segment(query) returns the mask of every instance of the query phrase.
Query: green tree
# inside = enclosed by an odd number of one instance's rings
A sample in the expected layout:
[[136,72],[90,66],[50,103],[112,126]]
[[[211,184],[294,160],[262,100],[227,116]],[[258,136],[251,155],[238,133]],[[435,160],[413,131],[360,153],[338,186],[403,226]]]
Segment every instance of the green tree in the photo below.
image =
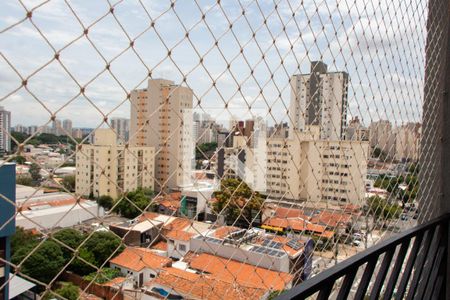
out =
[[38,141],[42,144],[57,144],[60,142],[57,136],[53,134],[46,133],[42,133],[37,136]]
[[16,141],[15,143],[14,139],[17,140],[18,143],[23,143],[29,136],[28,134],[20,132],[14,132],[16,131],[12,132],[11,133],[11,145],[16,145]]
[[32,180],[36,182],[40,180],[42,176],[41,176],[40,172],[41,168],[38,164],[34,163],[30,166],[29,171],[29,172],[31,176]]
[[232,224],[238,219],[238,223],[242,223],[248,225],[251,223],[254,218],[254,212],[258,212],[261,210],[263,199],[258,192],[253,192],[246,183],[238,179],[226,179],[221,181],[221,186],[220,191],[215,192],[214,196],[217,200],[213,205],[213,210],[218,214],[223,213],[228,224]]
[[91,235],[86,242],[83,247],[92,254],[95,259],[93,264],[99,267],[108,260],[111,255],[118,249],[118,251],[114,254],[116,255],[122,252],[124,248],[121,242],[121,239],[111,232],[96,232]]
[[[126,196],[119,199],[116,201],[118,202],[114,209],[114,211],[127,218],[134,218],[140,215],[149,205],[153,196],[153,192],[149,189],[144,189],[140,188],[136,190],[128,193],[127,192]],[[151,210],[153,209],[153,205],[150,209]]]
[[[66,229],[59,230],[59,231],[53,234],[53,238],[58,241],[71,248],[75,250],[81,243],[85,238],[85,236],[79,231],[75,229],[70,228],[66,228]],[[63,246],[62,245],[62,250],[66,259],[70,259],[73,255],[73,251]]]
[[44,295],[43,300],[60,299],[77,300],[79,297],[79,289],[77,286],[70,282],[58,282],[57,285],[61,286],[53,292],[48,292]]
[[20,176],[16,177],[16,184],[28,186],[33,186],[33,182],[31,177],[27,176]]
[[78,255],[71,263],[68,267],[68,271],[69,270],[77,274],[82,276],[90,273],[96,270],[90,265],[96,265],[94,254],[84,247],[81,247],[79,250]]
[[196,147],[196,155],[195,155],[197,160],[210,159],[214,153],[217,148],[217,143],[215,142],[211,142],[213,143],[205,143],[201,144]]
[[377,147],[376,146],[373,150],[372,155],[372,157],[377,158],[383,161],[386,160],[387,156],[385,152],[381,149]]
[[368,213],[373,216],[373,221],[374,225],[381,219],[382,223],[383,223],[390,219],[398,218],[401,213],[401,207],[396,204],[390,204],[384,199],[378,196],[372,196],[367,200],[368,208]]
[[16,227],[16,232],[12,235],[11,240],[11,255],[12,255],[20,249],[20,248],[25,247],[28,245],[32,245],[32,246],[37,244],[41,236],[36,234],[33,234],[30,230],[26,230],[22,227]]
[[108,210],[113,206],[114,202],[113,198],[112,197],[107,195],[102,195],[104,196],[100,196],[97,200],[98,205],[99,205]]
[[[90,249],[85,245],[79,248],[78,255],[70,264],[68,270],[80,275],[84,275],[88,274],[94,270],[90,264],[95,265],[95,259],[94,255]],[[86,236],[78,230],[67,228],[68,229],[63,229],[57,232],[53,235],[53,238],[63,243],[73,249],[77,249],[82,242],[86,239]],[[61,246],[65,258],[68,262],[75,254],[75,252],[63,246]]]
[[16,156],[11,160],[17,163],[18,164],[25,164],[26,160],[26,158],[20,155],[18,155]]
[[408,169],[409,173],[416,175],[418,174],[420,169],[419,164],[415,163],[413,163],[409,165]]
[[[48,240],[38,246],[37,245],[29,244],[18,249],[14,254],[11,259],[14,264],[18,264],[22,262],[21,272],[33,278],[43,282],[48,283],[59,273],[64,266],[65,260],[60,246],[54,242]],[[36,251],[34,252],[26,259],[27,255],[36,247],[37,247]]]
[[73,192],[75,191],[76,183],[75,175],[68,175],[64,177],[62,181],[62,184],[68,191]]
[[93,272],[83,277],[83,279],[90,282],[94,280],[96,283],[101,284],[108,282],[115,278],[123,276],[119,270],[106,267],[101,269],[100,270],[97,274],[97,272]]

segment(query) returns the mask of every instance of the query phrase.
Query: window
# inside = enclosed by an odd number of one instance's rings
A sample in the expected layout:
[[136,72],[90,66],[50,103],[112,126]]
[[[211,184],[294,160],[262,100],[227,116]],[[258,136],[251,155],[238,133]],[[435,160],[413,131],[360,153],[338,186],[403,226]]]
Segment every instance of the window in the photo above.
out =
[[178,244],[178,250],[182,251],[186,251],[186,246],[184,244],[180,244],[179,246]]

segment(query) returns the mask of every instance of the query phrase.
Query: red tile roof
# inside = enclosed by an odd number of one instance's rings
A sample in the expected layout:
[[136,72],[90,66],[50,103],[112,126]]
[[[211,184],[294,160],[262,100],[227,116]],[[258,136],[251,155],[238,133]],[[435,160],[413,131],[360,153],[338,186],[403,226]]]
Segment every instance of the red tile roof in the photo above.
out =
[[165,225],[163,227],[164,230],[181,230],[191,225],[191,221],[189,219],[183,218],[177,218]]
[[165,236],[167,239],[171,239],[181,241],[189,241],[195,234],[190,232],[186,232],[181,230],[171,230],[165,234]]
[[123,252],[114,258],[110,260],[110,263],[115,264],[127,269],[135,271],[139,271],[145,268],[155,269],[154,270],[162,268],[162,267],[171,265],[171,259],[164,257],[158,255],[154,253],[149,249],[145,248],[133,247],[127,247]]
[[291,219],[279,218],[273,217],[275,218],[270,218],[266,220],[263,224],[269,226],[276,227],[280,227],[285,229],[289,227],[294,230],[297,231],[310,231],[314,232],[321,233],[325,231],[325,226],[322,226],[317,224],[313,224],[306,220],[302,219]]
[[320,223],[330,227],[336,227],[342,224],[346,224],[352,220],[352,216],[349,214],[339,212],[331,211],[323,211],[318,214],[312,217],[311,217],[310,221],[317,224]]
[[158,213],[150,212],[145,212],[139,216],[138,220],[139,222],[143,222],[147,220],[152,220],[159,216],[159,214]]
[[164,251],[167,251],[168,247],[167,244],[168,243],[164,241],[160,241],[155,244],[151,246],[151,249]]
[[103,286],[118,287],[122,286],[125,280],[127,279],[124,277],[117,277],[107,282],[102,284]]
[[235,282],[243,286],[247,287],[263,289],[283,290],[292,280],[293,276],[287,273],[279,272],[247,264],[233,260],[229,260],[221,257],[205,253],[194,255],[190,258],[190,267],[205,272],[210,273],[215,278],[231,283]]
[[267,292],[262,289],[247,287],[242,286],[236,283],[232,283],[226,282],[205,274],[197,274],[173,268],[164,268],[158,276],[153,280],[144,285],[150,287],[154,284],[161,286],[167,287],[169,293],[172,291],[189,299],[223,300],[224,298],[229,299],[261,299]]
[[223,226],[219,228],[214,232],[214,236],[218,238],[223,238],[230,234],[231,233],[242,229],[237,227],[231,226]]
[[154,201],[158,204],[173,210],[176,210],[180,208],[181,194],[181,192],[173,192],[173,193],[158,195],[160,196],[155,197]]
[[277,207],[275,210],[275,217],[282,218],[306,218],[305,214],[304,216],[304,211],[302,210],[291,208]]

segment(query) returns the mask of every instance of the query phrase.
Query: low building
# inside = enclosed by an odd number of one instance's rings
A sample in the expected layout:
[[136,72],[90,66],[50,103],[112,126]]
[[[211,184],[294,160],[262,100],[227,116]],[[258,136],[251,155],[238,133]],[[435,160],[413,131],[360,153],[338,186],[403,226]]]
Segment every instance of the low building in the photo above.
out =
[[175,299],[199,299],[216,300],[225,298],[230,299],[263,299],[267,298],[270,292],[266,290],[259,288],[244,286],[231,281],[225,281],[217,279],[214,275],[204,274],[196,274],[196,273],[169,267],[163,269],[155,279],[148,281],[145,285],[146,292],[141,299],[147,300],[156,298]]
[[230,259],[217,256],[207,253],[192,253],[187,260],[190,268],[202,273],[210,274],[215,278],[226,282],[235,283],[239,285],[244,286],[267,290],[278,291],[291,288],[294,276],[288,273],[275,271]]
[[190,251],[190,241],[192,237],[200,232],[205,232],[210,228],[211,224],[204,223],[178,217],[164,215],[156,213],[148,212],[136,219],[116,224],[110,224],[109,229],[125,240],[125,244],[132,246],[147,246],[156,244],[162,241],[166,243],[165,249],[162,251],[166,252],[168,257],[172,257],[178,259],[183,257],[186,253]]
[[27,229],[50,230],[57,228],[66,228],[78,225],[87,220],[104,217],[104,210],[95,201],[85,200],[77,200],[73,198],[68,200],[52,201],[41,201],[33,203],[32,202],[24,204],[18,207],[19,212],[16,217],[16,225]]
[[[298,278],[303,279],[307,278],[311,272],[313,240],[293,237],[282,241],[285,243],[272,243],[274,236],[271,234],[266,234],[264,230],[253,228],[248,230],[230,226],[224,226],[198,235],[191,239],[190,246],[192,252],[199,253],[208,253],[228,259],[232,259],[241,262],[275,271],[289,273],[293,270],[302,270],[297,273]],[[289,251],[284,250],[285,246]]]
[[134,285],[136,288],[141,286],[147,281],[156,277],[162,268],[171,266],[172,260],[166,257],[159,256],[147,248],[127,247],[124,251],[109,261],[110,267],[117,269],[125,276],[133,278]]
[[164,223],[164,220],[159,220],[156,218],[159,214],[151,213],[145,213],[138,218],[115,224],[110,224],[109,229],[123,239],[125,244],[131,246],[146,246],[150,245],[154,243],[160,239],[160,232],[162,227]]

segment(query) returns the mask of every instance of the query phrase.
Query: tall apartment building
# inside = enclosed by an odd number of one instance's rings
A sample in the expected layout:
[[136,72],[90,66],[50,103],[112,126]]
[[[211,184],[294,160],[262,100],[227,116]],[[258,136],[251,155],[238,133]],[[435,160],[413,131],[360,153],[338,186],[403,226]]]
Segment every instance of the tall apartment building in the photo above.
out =
[[360,121],[358,116],[355,116],[349,123],[346,130],[346,134],[345,138],[346,140],[361,141],[368,141],[369,139],[369,130],[365,127],[364,127]]
[[396,146],[396,135],[391,123],[387,120],[378,120],[380,121],[372,122],[369,126],[369,140],[371,148],[378,148],[388,157],[392,158],[395,156]]
[[65,130],[61,132],[63,133],[61,134],[66,135],[71,135],[72,133],[72,121],[69,119],[65,119],[66,120],[63,120],[62,124],[62,128]]
[[15,164],[9,163],[3,163],[0,167],[0,224],[2,225],[0,229],[0,300],[9,300],[9,281],[10,267],[9,263],[4,262],[10,262],[10,257],[11,251],[10,247],[11,237],[15,231],[15,216],[16,208],[14,203],[16,200],[16,188],[15,181],[16,179]]
[[232,147],[222,147],[217,150],[217,159],[213,167],[220,178],[235,178],[240,179],[247,183],[251,189],[260,192],[266,192],[266,179],[264,175],[266,172],[267,163],[266,156],[266,145],[265,132],[260,132],[260,136],[254,139],[256,144],[252,145],[249,145],[249,137],[243,136],[234,136]]
[[276,124],[267,131],[267,133],[268,137],[277,138],[288,138],[290,129],[289,130],[289,126],[287,122],[283,122],[285,123]]
[[403,160],[418,161],[420,152],[421,125],[420,123],[408,123],[397,128],[396,132],[395,159],[399,160],[399,161]]
[[365,181],[367,170],[367,161],[369,150],[368,142],[339,140],[320,140],[320,128],[316,126],[309,126],[303,131],[294,132],[295,138],[269,138],[267,150],[267,167],[266,180],[268,197],[293,201],[333,201],[345,203],[360,203],[365,194]]
[[11,127],[11,112],[6,110],[5,110],[3,106],[0,106],[0,153],[5,152],[7,152],[11,151],[10,129]]
[[84,138],[83,137],[83,133],[81,129],[79,128],[75,128],[72,130],[72,134],[73,138],[80,139]]
[[52,123],[52,133],[55,135],[59,136],[63,134],[62,128],[62,124],[61,120],[57,119],[54,119]]
[[339,140],[344,138],[346,127],[348,99],[348,74],[345,72],[327,72],[327,65],[320,61],[313,61],[311,64],[311,73],[295,75],[290,79],[291,89],[291,99],[289,111],[289,116],[291,121],[290,132],[290,136],[298,131],[304,131],[308,126],[313,125],[320,127],[320,139]]
[[143,146],[126,146],[117,144],[117,136],[113,130],[109,129],[97,129],[95,132],[94,145],[83,144],[81,150],[77,151],[76,158],[76,192],[80,195],[88,195],[99,196],[108,195],[114,198],[118,197],[125,192],[134,190],[140,187],[150,188],[154,189],[154,179],[155,151],[153,147]]
[[130,119],[124,118],[112,118],[110,122],[112,127],[117,134],[118,137],[120,142],[127,142],[129,139],[130,123]]
[[32,126],[28,126],[27,131],[28,134],[30,135],[34,135],[38,130],[38,126],[34,125],[30,125]]
[[13,132],[26,133],[27,133],[27,127],[24,126],[20,124],[16,124],[18,125],[15,125],[12,129]]
[[193,91],[186,87],[175,85],[173,81],[161,79],[148,80],[148,88],[131,91],[130,145],[149,146],[156,148],[155,183],[155,190],[161,190],[176,189],[191,184],[191,175],[194,164],[193,116],[192,112],[193,98]]

